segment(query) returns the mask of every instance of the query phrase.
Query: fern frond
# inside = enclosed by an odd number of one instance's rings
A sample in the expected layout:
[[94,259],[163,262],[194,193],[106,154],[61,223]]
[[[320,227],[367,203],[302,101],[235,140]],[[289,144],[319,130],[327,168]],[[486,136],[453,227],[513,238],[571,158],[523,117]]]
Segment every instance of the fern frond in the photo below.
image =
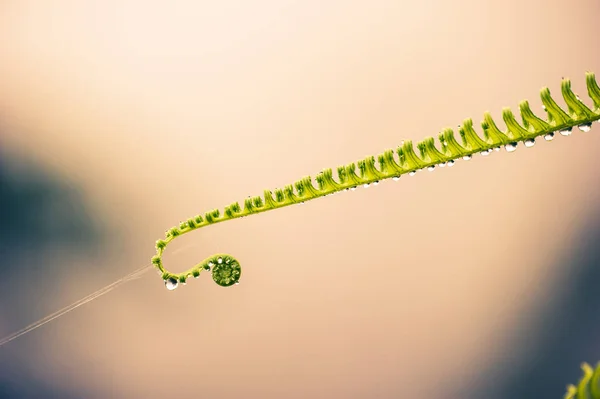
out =
[[228,286],[238,283],[241,273],[239,262],[233,257],[226,254],[212,255],[182,274],[171,273],[164,268],[161,257],[167,245],[176,237],[202,227],[307,201],[356,188],[361,185],[367,187],[386,179],[396,180],[403,174],[414,175],[416,171],[426,168],[432,170],[437,166],[451,166],[456,160],[469,159],[476,153],[486,155],[503,147],[509,152],[515,151],[520,141],[527,147],[533,146],[537,137],[541,136],[548,141],[553,139],[556,132],[566,136],[571,134],[574,126],[585,132],[589,131],[594,121],[600,120],[600,90],[593,73],[587,72],[586,77],[587,92],[593,103],[591,109],[572,91],[570,79],[562,79],[561,93],[567,106],[566,111],[559,107],[552,97],[548,88],[541,89],[540,95],[547,116],[544,120],[534,114],[526,100],[519,103],[519,111],[522,123],[518,122],[514,113],[508,108],[503,108],[502,117],[506,127],[505,131],[500,130],[489,113],[485,113],[481,124],[482,135],[477,134],[471,119],[465,119],[459,130],[460,144],[451,128],[446,128],[439,134],[437,143],[431,136],[416,144],[418,154],[414,149],[412,141],[407,140],[394,151],[388,150],[377,156],[370,156],[356,162],[337,168],[337,181],[333,176],[332,169],[325,169],[316,176],[316,188],[311,177],[306,176],[281,190],[276,188],[274,198],[270,190],[265,190],[263,196],[248,197],[244,202],[243,211],[237,202],[225,208],[222,213],[217,209],[183,222],[167,231],[165,239],[156,241],[157,254],[152,260],[169,289],[173,289],[191,277],[197,277],[203,271],[211,271],[213,278],[219,285]]
[[577,386],[573,385],[567,385],[567,391],[564,396],[564,399],[600,399],[600,361],[594,370],[588,363],[583,363],[581,367],[583,374]]

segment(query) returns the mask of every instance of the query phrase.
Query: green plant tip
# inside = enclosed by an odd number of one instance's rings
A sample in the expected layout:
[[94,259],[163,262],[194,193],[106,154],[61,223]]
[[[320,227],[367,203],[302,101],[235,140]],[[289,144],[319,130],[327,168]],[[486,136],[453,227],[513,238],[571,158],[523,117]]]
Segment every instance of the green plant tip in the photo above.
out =
[[[572,136],[574,127],[585,133],[593,129],[593,123],[600,120],[600,89],[593,73],[587,72],[586,77],[587,91],[593,105],[588,107],[572,90],[570,79],[563,79],[560,92],[567,106],[566,110],[559,107],[547,88],[542,88],[540,94],[546,118],[535,116],[527,101],[520,101],[518,109],[523,124],[517,120],[515,113],[506,107],[502,110],[502,117],[507,127],[505,131],[500,130],[489,112],[485,112],[481,125],[483,135],[478,134],[471,118],[465,119],[458,131],[460,142],[452,129],[446,128],[439,133],[437,143],[433,137],[429,137],[414,145],[411,140],[405,140],[395,150],[388,150],[377,156],[371,156],[333,169],[327,168],[317,174],[315,180],[308,175],[281,189],[263,191],[263,196],[249,196],[242,204],[235,202],[224,208],[222,213],[218,208],[187,220],[166,231],[165,238],[156,242],[156,253],[151,262],[159,271],[169,289],[174,289],[191,276],[197,277],[202,271],[212,270],[213,280],[221,286],[230,286],[237,283],[241,274],[240,264],[232,255],[220,254],[211,256],[190,269],[179,274],[171,273],[165,269],[161,257],[168,244],[179,236],[209,225],[244,217],[305,202],[343,192],[351,192],[360,187],[376,186],[379,182],[388,179],[397,180],[403,174],[414,176],[417,171],[426,169],[432,171],[452,165],[458,160],[471,160],[474,154],[488,155],[503,148],[508,152],[517,151],[521,142],[525,148],[532,148],[538,135],[549,141],[555,139],[557,131],[562,136]],[[333,170],[337,170],[337,176],[333,176]]]

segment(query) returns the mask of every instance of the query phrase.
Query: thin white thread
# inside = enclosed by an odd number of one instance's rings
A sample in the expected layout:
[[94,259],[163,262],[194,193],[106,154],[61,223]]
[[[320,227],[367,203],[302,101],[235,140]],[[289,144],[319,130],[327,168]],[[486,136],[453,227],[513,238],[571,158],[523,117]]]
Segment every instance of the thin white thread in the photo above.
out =
[[71,311],[111,291],[124,283],[131,281],[140,277],[152,267],[152,265],[146,265],[108,285],[81,299],[25,327],[7,336],[0,340],[0,346],[1,346],[23,335],[34,330],[55,319],[66,314]]
[[[38,320],[19,330],[5,337],[0,340],[0,346],[1,346],[48,323],[53,320],[68,313],[76,308],[96,299],[123,284],[138,278],[153,267],[153,265],[146,265],[136,270],[114,282],[59,310]],[[176,250],[171,254],[173,255],[184,250],[197,245],[193,243]]]

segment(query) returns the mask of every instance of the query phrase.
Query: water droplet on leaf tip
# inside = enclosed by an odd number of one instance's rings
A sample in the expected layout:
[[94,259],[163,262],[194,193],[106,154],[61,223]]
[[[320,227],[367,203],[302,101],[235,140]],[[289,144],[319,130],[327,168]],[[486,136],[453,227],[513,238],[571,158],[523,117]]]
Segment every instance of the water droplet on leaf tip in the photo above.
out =
[[505,148],[507,152],[512,152],[516,151],[518,143],[516,142],[512,142],[505,145]]
[[396,176],[392,178],[393,181],[397,181],[401,178],[398,176]]
[[368,188],[370,185],[371,184],[367,183],[363,185],[364,188]]
[[409,171],[409,176],[414,176],[416,173],[416,171],[411,171],[410,173]]
[[453,160],[451,160],[447,162],[448,166],[449,167],[455,166],[454,165],[455,161]]
[[535,144],[535,139],[531,138],[532,139],[526,139],[524,143],[525,147],[530,148],[534,146]]
[[375,186],[379,184],[379,181],[376,181],[372,184]]
[[488,156],[491,152],[491,150],[483,150],[480,154],[483,156]]
[[172,277],[169,278],[165,280],[165,285],[168,290],[173,290],[177,288],[179,283],[180,282],[176,279]]
[[444,167],[447,165],[447,162],[443,162],[438,165],[443,168]]
[[570,136],[572,133],[572,128],[565,128],[567,129],[560,130],[559,133],[564,136]]
[[544,139],[547,141],[552,141],[554,138],[554,132],[550,132],[544,135]]
[[428,172],[429,170],[430,172],[435,170],[435,166],[433,165],[432,165],[427,168]]
[[587,123],[589,124],[584,124],[578,125],[578,129],[583,132],[589,132],[591,129],[591,123]]
[[463,156],[463,160],[467,161],[471,159],[471,155],[465,155],[467,156]]
[[221,264],[223,263],[223,260],[220,256],[217,260],[218,263]]

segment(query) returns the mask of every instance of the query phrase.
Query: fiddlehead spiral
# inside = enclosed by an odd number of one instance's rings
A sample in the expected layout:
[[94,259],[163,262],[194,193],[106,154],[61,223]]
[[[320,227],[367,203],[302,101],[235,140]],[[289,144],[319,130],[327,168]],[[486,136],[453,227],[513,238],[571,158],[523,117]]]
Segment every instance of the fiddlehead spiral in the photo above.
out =
[[577,386],[573,385],[567,385],[567,391],[564,396],[564,399],[600,399],[600,361],[594,370],[588,363],[583,363],[581,367],[583,375]]
[[325,169],[315,177],[316,188],[311,177],[307,176],[281,189],[265,190],[263,196],[247,197],[242,208],[237,201],[225,207],[223,213],[217,209],[187,220],[168,230],[165,238],[156,242],[157,254],[151,259],[170,290],[192,277],[198,277],[202,271],[211,271],[215,282],[222,286],[229,286],[238,282],[241,275],[240,263],[233,257],[226,254],[213,255],[183,273],[176,274],[165,270],[162,261],[162,255],[167,245],[176,237],[202,227],[307,201],[345,191],[354,190],[360,185],[367,187],[386,179],[398,180],[404,174],[414,175],[420,169],[432,170],[437,166],[452,166],[456,160],[463,159],[468,160],[475,154],[487,155],[503,146],[508,153],[517,150],[519,142],[523,142],[525,147],[532,147],[537,137],[541,136],[548,141],[552,140],[557,132],[564,136],[570,135],[574,126],[587,133],[594,122],[600,120],[600,89],[592,72],[586,74],[587,92],[593,103],[592,109],[585,105],[571,89],[570,79],[562,79],[561,92],[568,110],[561,109],[551,96],[548,88],[542,88],[540,95],[547,118],[543,120],[534,114],[526,100],[519,104],[522,125],[509,108],[504,108],[501,114],[506,126],[505,132],[499,129],[489,112],[484,113],[481,136],[476,132],[471,119],[465,119],[459,130],[459,141],[452,129],[446,128],[438,135],[438,143],[430,136],[417,144],[418,154],[414,149],[412,141],[407,140],[395,150],[387,150],[376,157],[372,156],[337,168],[337,181],[333,176],[333,169]]

